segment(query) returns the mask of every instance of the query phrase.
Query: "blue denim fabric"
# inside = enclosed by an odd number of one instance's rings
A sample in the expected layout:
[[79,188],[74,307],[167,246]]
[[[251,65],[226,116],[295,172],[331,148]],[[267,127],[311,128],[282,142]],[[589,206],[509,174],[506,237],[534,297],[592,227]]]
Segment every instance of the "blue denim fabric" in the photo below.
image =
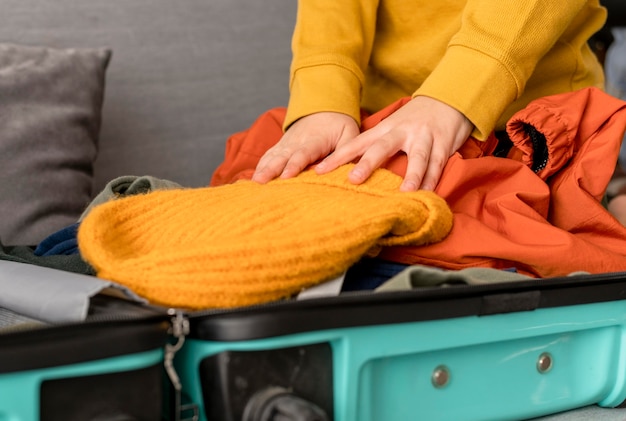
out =
[[373,290],[409,266],[401,264],[373,258],[366,258],[353,265],[347,272],[343,284],[341,292],[364,290]]
[[70,255],[79,253],[77,238],[78,223],[76,223],[60,230],[52,234],[40,242],[34,252],[35,256]]

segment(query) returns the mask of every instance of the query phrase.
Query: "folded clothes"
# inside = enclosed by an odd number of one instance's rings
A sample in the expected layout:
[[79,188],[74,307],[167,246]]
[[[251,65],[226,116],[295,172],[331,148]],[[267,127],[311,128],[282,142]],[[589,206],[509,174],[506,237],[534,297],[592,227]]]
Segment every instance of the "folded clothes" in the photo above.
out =
[[147,175],[141,176],[126,175],[115,178],[108,182],[100,193],[96,196],[85,210],[79,219],[80,221],[96,206],[111,200],[133,195],[141,194],[145,194],[155,190],[182,188],[179,184],[170,180],[162,179]]
[[34,250],[34,256],[70,255],[79,253],[76,235],[80,221],[96,206],[111,200],[127,196],[147,193],[159,189],[165,189],[182,188],[179,184],[168,180],[160,179],[150,176],[121,176],[114,179],[107,183],[103,190],[95,197],[80,217],[79,222],[63,228],[51,234],[40,242]]
[[98,276],[120,283],[156,304],[189,308],[232,307],[272,301],[292,296],[301,290],[339,275],[362,257],[376,255],[382,246],[426,244],[442,240],[452,228],[452,214],[445,201],[435,193],[427,191],[399,192],[401,177],[380,168],[363,185],[352,185],[346,177],[352,165],[347,165],[322,176],[309,170],[292,179],[277,179],[263,185],[248,180],[217,187],[165,190],[115,200],[95,207],[82,222],[78,232],[79,249],[83,258],[95,268]]
[[59,230],[50,235],[40,242],[34,251],[34,255],[39,256],[66,255],[78,254],[78,244],[76,236],[79,224],[80,223],[76,223]]

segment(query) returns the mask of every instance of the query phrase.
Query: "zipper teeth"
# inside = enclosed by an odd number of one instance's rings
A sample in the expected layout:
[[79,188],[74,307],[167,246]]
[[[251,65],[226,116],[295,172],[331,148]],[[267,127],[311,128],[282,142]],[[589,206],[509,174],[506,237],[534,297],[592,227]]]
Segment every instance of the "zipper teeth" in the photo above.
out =
[[19,324],[0,330],[0,337],[7,335],[15,334],[23,332],[40,331],[41,329],[45,329],[53,327],[54,325],[43,323],[36,324],[30,323],[22,323],[24,324]]
[[123,323],[128,322],[151,323],[156,323],[166,321],[172,317],[165,310],[151,306],[144,306],[139,310],[134,313],[134,314],[127,310],[123,313],[118,313],[114,312],[108,313],[103,312],[98,314],[88,315],[86,319],[82,320],[62,322],[57,323],[38,320],[28,317],[35,323],[26,322],[9,327],[5,329],[0,329],[0,337],[7,335],[46,330],[49,329],[59,329],[71,327],[85,327],[110,323]]
[[308,305],[316,306],[326,304],[343,304],[348,305],[352,303],[367,304],[372,304],[398,300],[403,301],[419,299],[444,299],[458,296],[462,298],[472,295],[491,294],[507,294],[526,291],[534,289],[560,289],[572,287],[581,287],[587,285],[598,285],[601,281],[615,283],[621,282],[626,284],[626,272],[590,275],[590,277],[582,280],[571,277],[537,278],[529,278],[528,280],[482,284],[478,285],[458,284],[446,286],[420,287],[404,290],[375,292],[371,290],[354,291],[334,296],[312,298],[300,301],[296,299],[270,302],[248,306],[225,309],[209,309],[186,313],[193,318],[246,313],[261,310],[268,310],[279,307],[297,307],[299,302],[304,307]]
[[549,156],[549,152],[546,139],[544,134],[540,132],[533,126],[529,124],[525,124],[524,129],[526,133],[530,138],[533,150],[533,162],[531,168],[532,171],[536,173],[545,168],[548,162]]
[[147,305],[142,305],[137,314],[125,313],[101,313],[92,315],[82,321],[62,323],[52,323],[42,322],[35,324],[24,323],[26,326],[5,329],[0,331],[0,336],[22,332],[27,332],[75,325],[86,326],[95,325],[110,322],[126,322],[130,321],[145,322],[161,322],[170,319],[175,312],[180,311],[187,317],[197,318],[233,314],[239,314],[252,313],[260,310],[269,311],[274,308],[292,308],[312,306],[329,305],[372,304],[393,301],[403,301],[420,299],[438,299],[442,300],[454,296],[467,296],[486,293],[501,294],[520,292],[533,289],[578,287],[603,282],[626,282],[626,272],[592,275],[582,281],[569,277],[547,278],[532,278],[528,280],[503,283],[494,283],[478,285],[458,284],[445,287],[438,286],[430,287],[421,287],[398,291],[375,292],[371,290],[354,291],[333,296],[321,297],[299,300],[294,299],[264,303],[247,306],[224,309],[210,309],[194,311],[183,309],[166,308]]

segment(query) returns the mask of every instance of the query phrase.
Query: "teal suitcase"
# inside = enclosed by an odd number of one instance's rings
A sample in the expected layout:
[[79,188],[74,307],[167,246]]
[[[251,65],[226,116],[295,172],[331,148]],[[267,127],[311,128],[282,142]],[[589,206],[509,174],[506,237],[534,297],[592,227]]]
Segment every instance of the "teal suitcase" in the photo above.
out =
[[334,296],[285,301],[235,309],[186,313],[99,294],[91,298],[87,318],[78,322],[47,323],[0,308],[0,421],[144,421],[276,421],[523,420],[596,404],[608,408],[619,407],[626,398],[626,272],[500,283],[477,286],[456,285],[391,292],[354,291]]
[[626,273],[589,275],[474,286],[453,286],[397,292],[356,292],[330,297],[284,302],[227,311],[214,311],[189,315],[189,335],[174,360],[186,401],[196,403],[201,421],[332,420],[336,421],[477,420],[523,420],[591,405],[618,407],[626,398]]
[[152,421],[164,419],[163,413],[166,399],[163,363],[165,346],[169,337],[170,324],[163,314],[110,297],[97,296],[92,299],[89,317],[83,322],[54,324],[42,322],[5,309],[0,309],[0,421]]

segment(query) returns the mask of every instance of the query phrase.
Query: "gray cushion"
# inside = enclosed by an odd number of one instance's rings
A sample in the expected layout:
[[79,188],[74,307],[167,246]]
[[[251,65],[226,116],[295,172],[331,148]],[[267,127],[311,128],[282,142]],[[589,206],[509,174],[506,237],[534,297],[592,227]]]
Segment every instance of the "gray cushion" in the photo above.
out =
[[100,126],[105,74],[111,52],[106,49],[57,49],[35,46],[26,46],[6,43],[0,45],[0,165],[2,173],[0,188],[0,241],[6,245],[34,245],[51,233],[76,221],[90,200],[92,193],[93,163],[97,154],[97,140]]

